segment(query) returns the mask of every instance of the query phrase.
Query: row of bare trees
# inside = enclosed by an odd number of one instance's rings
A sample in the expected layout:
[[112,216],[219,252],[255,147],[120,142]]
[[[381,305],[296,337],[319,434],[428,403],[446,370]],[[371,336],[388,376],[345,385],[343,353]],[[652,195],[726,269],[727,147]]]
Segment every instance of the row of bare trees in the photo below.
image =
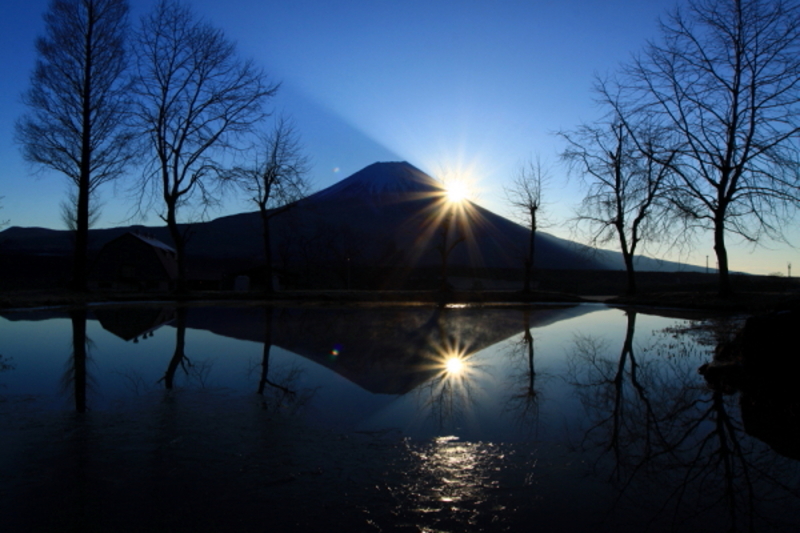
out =
[[[296,131],[288,119],[278,119],[271,134],[263,132],[268,103],[280,87],[252,62],[241,59],[223,32],[197,17],[188,6],[176,0],[160,0],[132,31],[128,22],[129,8],[127,0],[52,0],[45,15],[46,33],[35,42],[39,57],[24,99],[29,111],[17,122],[16,135],[26,159],[40,167],[65,174],[72,186],[64,216],[75,229],[74,288],[87,289],[88,228],[97,211],[97,188],[124,175],[131,167],[142,171],[137,181],[141,206],[153,207],[167,224],[176,249],[179,270],[178,291],[186,290],[186,230],[179,225],[180,213],[194,205],[204,209],[219,201],[221,186],[240,184],[263,211],[295,201],[304,190],[308,160],[302,155]],[[269,216],[263,218],[267,239]]]
[[588,230],[593,245],[616,240],[621,248],[629,275],[628,292],[636,292],[632,254],[646,241],[658,241],[669,246],[691,243],[702,232],[712,233],[719,274],[719,294],[725,298],[732,293],[726,240],[733,234],[755,245],[765,238],[785,240],[783,230],[800,204],[800,30],[800,4],[793,0],[689,0],[684,6],[673,9],[660,23],[660,36],[609,79],[598,80],[594,90],[607,115],[601,120],[561,134],[568,146],[561,156],[584,178],[587,192],[578,214],[578,222]]
[[[562,156],[586,179],[587,191],[578,219],[589,231],[593,245],[618,240],[629,275],[628,292],[636,292],[633,256],[645,242],[685,243],[701,231],[712,232],[719,272],[719,292],[723,297],[732,294],[726,240],[732,233],[756,244],[764,238],[784,239],[782,230],[800,202],[800,148],[797,143],[800,123],[800,5],[794,0],[690,0],[685,7],[674,9],[660,24],[661,35],[610,79],[597,82],[596,95],[608,114],[600,121],[561,134],[568,144]],[[304,192],[307,164],[290,123],[280,119],[272,135],[262,135],[260,157],[246,164],[230,164],[250,148],[268,113],[266,105],[279,89],[256,64],[242,60],[220,30],[197,18],[188,7],[174,0],[163,0],[130,32],[127,0],[53,0],[45,15],[46,35],[37,40],[38,60],[24,99],[30,111],[18,121],[16,132],[26,160],[64,174],[73,185],[64,214],[75,230],[74,285],[86,289],[88,234],[98,188],[123,174],[133,164],[142,169],[141,194],[157,202],[159,215],[167,223],[178,255],[180,289],[186,289],[185,231],[179,227],[179,213],[194,204],[204,208],[220,200],[219,187],[241,179],[263,215],[267,265],[269,261],[269,208],[290,203]],[[525,261],[526,290],[530,290],[536,232],[541,205],[541,168],[530,167],[517,186],[516,206],[525,210],[532,234]]]
[[[560,157],[582,181],[586,192],[573,221],[577,230],[593,246],[615,244],[621,250],[627,273],[627,293],[637,293],[634,258],[647,244],[678,250],[693,245],[702,234],[711,232],[717,258],[720,296],[732,295],[726,239],[733,235],[756,245],[766,238],[785,242],[784,229],[800,204],[800,112],[800,5],[794,0],[690,0],[685,7],[674,9],[660,24],[660,36],[609,79],[598,79],[593,90],[605,113],[601,120],[558,134],[567,144]],[[542,186],[548,174],[538,162],[526,166],[508,191],[509,200],[531,232],[530,244],[524,256],[526,293],[531,289],[535,234],[541,222]]]

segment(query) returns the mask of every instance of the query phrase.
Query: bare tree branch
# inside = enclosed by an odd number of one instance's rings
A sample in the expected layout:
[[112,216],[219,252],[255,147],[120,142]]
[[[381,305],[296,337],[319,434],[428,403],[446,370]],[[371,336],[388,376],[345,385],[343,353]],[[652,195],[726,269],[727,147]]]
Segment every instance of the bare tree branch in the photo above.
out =
[[672,199],[680,211],[714,234],[714,245],[719,267],[720,294],[726,296],[732,293],[725,237],[732,232],[754,243],[766,238],[785,240],[782,230],[800,203],[800,153],[796,141],[800,125],[800,6],[794,0],[691,0],[685,9],[676,9],[661,25],[661,41],[650,44],[643,55],[625,69],[630,102],[636,102],[640,113],[673,132],[681,141],[680,155],[670,164],[682,194]]
[[239,60],[232,42],[227,40],[221,31],[197,19],[189,7],[173,0],[162,0],[151,13],[144,17],[136,37],[137,52],[136,119],[139,127],[147,139],[152,157],[144,177],[148,186],[157,190],[163,199],[165,211],[159,215],[167,222],[177,252],[179,273],[178,292],[186,291],[185,232],[180,231],[178,225],[178,209],[192,204],[207,208],[218,202],[218,187],[226,183],[224,164],[228,155],[240,147],[239,143],[265,115],[263,103],[277,92],[278,85],[267,81],[264,73],[251,62]]
[[310,168],[309,158],[303,153],[302,146],[294,124],[290,119],[280,115],[271,131],[261,136],[255,158],[250,166],[236,168],[233,173],[234,178],[244,190],[258,206],[262,224],[263,243],[266,266],[266,290],[270,293],[274,292],[272,248],[270,228],[270,222],[273,217],[291,208],[301,199],[306,196],[310,187],[306,176]]
[[[10,222],[7,220],[0,220],[0,229],[2,228]],[[0,200],[1,200],[5,197],[0,196]],[[0,209],[2,209],[2,205],[0,205]]]
[[93,212],[98,209],[90,207],[90,200],[100,185],[121,176],[134,155],[133,136],[127,122],[130,105],[130,85],[126,73],[128,61],[124,43],[127,30],[128,4],[125,0],[53,0],[45,14],[46,35],[36,40],[38,57],[28,90],[22,98],[29,110],[16,124],[16,139],[21,145],[25,159],[43,168],[48,168],[64,174],[76,186],[69,199],[76,205],[69,208],[76,230],[73,281],[75,288],[85,291],[87,287],[87,265],[88,231]]
[[510,187],[505,190],[508,201],[515,210],[519,219],[530,231],[527,250],[524,257],[524,279],[523,292],[527,293],[531,292],[531,285],[533,278],[535,255],[535,236],[542,223],[543,200],[542,195],[543,188],[549,180],[549,172],[544,167],[539,156],[524,165]]
[[[612,97],[605,83],[599,81],[596,89],[607,106],[611,107],[610,119],[593,125],[583,125],[573,132],[563,132],[559,135],[567,141],[567,147],[560,156],[583,180],[586,192],[574,221],[577,227],[588,232],[590,244],[597,246],[616,241],[623,256],[627,273],[627,292],[634,295],[637,290],[635,277],[634,256],[641,245],[661,239],[675,220],[671,217],[668,200],[668,180],[672,173],[671,164],[675,162],[678,151],[668,145],[666,133],[648,124],[633,124],[617,100]],[[660,161],[654,156],[658,145]]]

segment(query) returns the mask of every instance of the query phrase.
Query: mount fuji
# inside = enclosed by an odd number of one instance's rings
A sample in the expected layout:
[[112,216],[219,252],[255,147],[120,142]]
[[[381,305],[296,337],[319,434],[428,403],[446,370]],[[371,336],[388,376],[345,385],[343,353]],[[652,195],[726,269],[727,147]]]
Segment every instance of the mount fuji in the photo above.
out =
[[[444,190],[438,181],[407,162],[383,162],[370,165],[343,180],[300,201],[292,208],[273,217],[271,223],[274,266],[287,271],[328,269],[341,271],[353,267],[384,267],[409,270],[420,267],[436,267],[442,263],[436,247],[440,243]],[[523,254],[527,251],[528,229],[467,200],[459,211],[466,221],[453,224],[465,239],[453,249],[448,263],[454,267],[505,269],[521,269]],[[196,273],[211,269],[243,270],[263,263],[260,217],[256,211],[228,216],[192,225],[187,249],[191,271]],[[537,231],[535,268],[617,270],[624,268],[620,253],[601,251]],[[69,231],[12,227],[0,233],[0,248],[6,253],[36,255],[67,255],[71,252]],[[90,249],[95,252],[107,242],[128,231],[146,232],[170,245],[170,237],[165,227],[128,226],[90,231]],[[638,270],[679,270],[677,264],[640,257],[637,261]]]

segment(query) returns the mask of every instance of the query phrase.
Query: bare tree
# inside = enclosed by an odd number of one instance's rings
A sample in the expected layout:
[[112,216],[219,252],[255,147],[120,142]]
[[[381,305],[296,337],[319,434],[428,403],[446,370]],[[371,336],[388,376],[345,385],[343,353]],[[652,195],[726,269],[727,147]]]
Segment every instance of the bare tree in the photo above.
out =
[[[447,300],[451,287],[449,283],[448,275],[449,259],[451,254],[458,244],[466,240],[464,232],[459,230],[463,222],[458,215],[460,214],[454,207],[445,205],[445,211],[442,215],[439,221],[439,241],[435,246],[436,251],[440,254],[441,262],[440,287],[440,295],[443,303]],[[455,222],[455,228],[452,227]]]
[[133,154],[132,137],[125,121],[130,102],[125,43],[129,7],[126,0],[53,0],[44,16],[47,34],[36,41],[38,60],[30,80],[30,87],[22,98],[29,110],[16,124],[16,137],[27,161],[64,174],[76,188],[69,201],[74,201],[75,242],[73,284],[77,290],[86,290],[88,235],[92,210],[90,203],[99,186],[122,175]]
[[765,237],[783,239],[782,229],[799,204],[798,186],[800,151],[796,142],[800,126],[800,5],[792,0],[689,0],[685,9],[677,8],[661,25],[661,41],[648,46],[644,54],[625,70],[631,89],[630,99],[641,106],[640,110],[681,138],[682,152],[672,166],[683,194],[675,198],[675,204],[685,217],[703,228],[712,230],[719,269],[719,290],[721,297],[732,294],[725,234],[734,233],[755,244]]
[[506,195],[510,204],[514,207],[520,220],[527,226],[530,231],[527,251],[524,257],[524,281],[523,292],[527,293],[531,292],[531,285],[533,277],[535,254],[535,236],[542,223],[541,217],[543,204],[542,189],[549,179],[548,171],[544,168],[538,156],[536,159],[529,162],[522,168],[511,186],[506,189]]
[[143,18],[136,39],[137,52],[136,115],[139,127],[147,138],[153,156],[142,185],[152,187],[163,199],[165,211],[160,216],[167,224],[176,249],[179,274],[177,292],[185,292],[187,276],[185,250],[187,233],[178,226],[178,209],[196,201],[205,207],[218,201],[217,188],[224,183],[226,154],[235,149],[243,136],[252,133],[255,124],[265,116],[263,105],[266,99],[276,93],[278,86],[267,82],[264,73],[249,61],[240,60],[233,45],[221,31],[198,19],[188,7],[174,0],[161,0],[151,13]]
[[[71,232],[77,232],[78,223],[77,196],[75,191],[70,191],[67,195],[67,199],[63,200],[60,204],[62,222]],[[99,219],[102,204],[96,198],[92,198],[89,208],[88,215],[88,227],[93,227]]]
[[[4,228],[3,227],[9,223],[9,221],[7,220],[0,220],[0,229]],[[1,200],[5,197],[0,196],[0,200]],[[0,205],[0,209],[2,209],[2,205]]]
[[310,163],[308,157],[304,155],[298,134],[292,121],[284,117],[278,117],[273,130],[262,139],[260,151],[251,167],[236,169],[235,174],[241,185],[258,206],[262,224],[263,246],[266,268],[266,291],[270,293],[274,292],[273,277],[273,263],[270,224],[271,219],[289,209],[308,193],[309,185],[305,175],[309,172]]
[[635,275],[634,258],[640,244],[661,238],[673,219],[669,215],[667,196],[667,179],[670,175],[670,164],[675,160],[675,150],[665,157],[662,164],[644,153],[656,154],[653,146],[661,139],[650,130],[640,128],[636,130],[617,115],[608,124],[584,125],[573,132],[564,132],[559,134],[569,143],[561,156],[581,177],[586,187],[586,194],[582,201],[575,219],[576,225],[587,230],[591,244],[596,247],[617,240],[627,270],[627,294],[635,294],[637,290]]

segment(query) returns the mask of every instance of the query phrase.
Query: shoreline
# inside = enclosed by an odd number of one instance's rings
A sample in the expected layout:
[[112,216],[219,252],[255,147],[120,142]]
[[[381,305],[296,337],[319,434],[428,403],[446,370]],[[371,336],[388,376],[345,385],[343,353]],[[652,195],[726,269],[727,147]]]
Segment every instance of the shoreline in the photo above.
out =
[[739,292],[727,299],[719,298],[715,293],[686,291],[650,292],[634,296],[582,296],[560,292],[537,292],[525,293],[513,290],[475,291],[454,291],[444,294],[438,291],[422,290],[355,291],[351,290],[320,290],[280,291],[271,295],[258,292],[206,291],[193,291],[185,295],[149,292],[96,292],[82,293],[62,289],[58,290],[23,290],[0,293],[0,311],[104,305],[133,305],[157,303],[168,303],[174,305],[212,305],[224,303],[234,303],[240,305],[383,305],[441,305],[464,304],[481,306],[486,305],[519,305],[569,303],[603,303],[614,306],[636,306],[699,310],[733,313],[760,313],[790,305],[800,299],[797,292],[777,292],[757,291]]

